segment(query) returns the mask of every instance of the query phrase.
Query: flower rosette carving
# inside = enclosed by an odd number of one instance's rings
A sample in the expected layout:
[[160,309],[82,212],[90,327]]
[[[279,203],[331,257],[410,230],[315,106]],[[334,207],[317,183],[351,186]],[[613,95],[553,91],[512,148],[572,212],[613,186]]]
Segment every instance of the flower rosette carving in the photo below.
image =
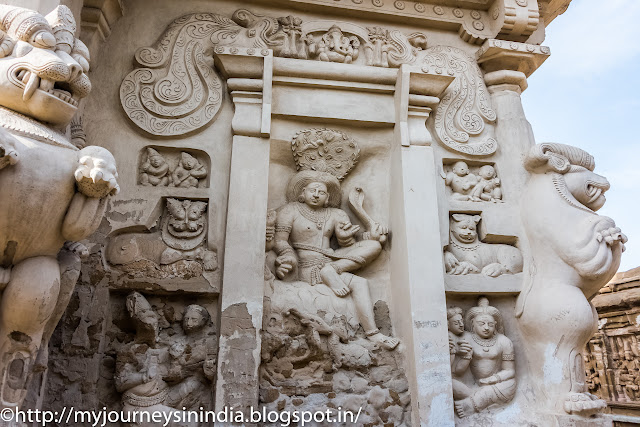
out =
[[136,53],[135,58],[140,67],[129,73],[122,83],[120,90],[121,103],[126,113],[135,124],[147,132],[160,136],[178,136],[199,129],[214,119],[222,104],[223,90],[221,78],[213,67],[212,55],[216,47],[233,45],[257,48],[265,48],[278,44],[273,38],[278,34],[279,25],[275,19],[255,15],[245,10],[237,10],[232,19],[212,13],[194,13],[177,18],[167,29],[154,46],[141,48]]
[[469,155],[484,156],[493,154],[497,148],[497,142],[494,136],[493,122],[497,119],[496,111],[492,108],[482,74],[475,60],[458,48],[447,46],[436,46],[426,50],[422,68],[424,72],[450,75],[457,77],[446,91],[436,110],[435,119],[436,134],[442,143],[451,150]]
[[296,164],[297,170],[312,170],[322,172],[327,172],[342,180],[351,171],[358,161],[360,150],[358,146],[349,136],[342,132],[336,130],[326,129],[309,129],[297,133],[292,140],[292,148],[294,160]]

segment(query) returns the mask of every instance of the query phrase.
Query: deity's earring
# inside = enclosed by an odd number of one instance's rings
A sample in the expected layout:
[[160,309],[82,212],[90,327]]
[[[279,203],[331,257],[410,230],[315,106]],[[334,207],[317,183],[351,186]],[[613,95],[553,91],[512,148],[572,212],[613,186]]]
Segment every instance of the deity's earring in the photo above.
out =
[[328,199],[324,202],[324,206],[325,208],[329,206],[329,201]]
[[298,196],[298,202],[300,203],[304,203],[305,201],[304,197],[302,194]]

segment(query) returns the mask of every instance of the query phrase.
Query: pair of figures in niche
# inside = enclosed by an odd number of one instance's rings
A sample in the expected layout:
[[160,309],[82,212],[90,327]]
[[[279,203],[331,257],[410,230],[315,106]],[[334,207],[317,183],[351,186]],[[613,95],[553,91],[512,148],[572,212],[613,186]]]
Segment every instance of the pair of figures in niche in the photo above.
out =
[[153,308],[147,299],[138,292],[133,292],[126,297],[126,306],[128,314],[135,326],[135,336],[132,343],[123,344],[117,352],[115,380],[116,389],[122,394],[123,411],[128,413],[139,412],[160,412],[168,414],[184,409],[193,409],[210,406],[210,388],[216,372],[217,344],[209,313],[205,307],[196,304],[188,305],[184,310],[180,326],[161,328],[161,323],[168,323]]
[[[469,309],[465,315],[461,307],[453,307],[447,310],[449,337],[450,361],[453,378],[452,382],[456,413],[461,418],[477,413],[494,404],[502,404],[510,402],[514,397],[516,390],[515,365],[515,353],[512,341],[504,335],[504,324],[502,315],[498,309],[489,305],[488,298],[482,297],[478,300],[478,305]],[[462,380],[467,371],[471,372],[475,385],[469,386]]]
[[444,174],[445,184],[451,188],[453,200],[482,202],[480,201],[502,202],[502,195],[501,182],[497,175],[494,166],[488,164],[478,167],[476,173],[471,172],[467,163],[463,161],[459,161],[454,163],[450,170]]
[[201,182],[207,177],[208,173],[206,166],[201,163],[197,158],[186,152],[181,152],[180,157],[176,166],[172,168],[166,158],[156,150],[149,147],[147,150],[147,156],[140,168],[140,184],[147,186],[165,186],[183,188],[196,188],[201,186]]

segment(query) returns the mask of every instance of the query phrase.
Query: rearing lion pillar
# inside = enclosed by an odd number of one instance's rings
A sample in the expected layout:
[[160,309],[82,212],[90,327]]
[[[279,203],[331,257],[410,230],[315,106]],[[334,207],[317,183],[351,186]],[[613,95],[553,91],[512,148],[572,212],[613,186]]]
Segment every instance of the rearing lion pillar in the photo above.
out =
[[517,302],[517,315],[529,359],[530,379],[534,388],[536,402],[545,413],[590,416],[605,408],[605,403],[586,392],[582,351],[587,342],[596,331],[598,316],[590,301],[617,271],[627,238],[610,218],[594,213],[605,204],[604,192],[610,188],[606,178],[594,173],[595,162],[591,155],[578,148],[561,144],[547,143],[534,146],[525,159],[525,167],[531,174],[521,203],[523,223],[531,248],[530,273]]
[[89,93],[91,85],[86,73],[89,69],[89,53],[85,45],[75,37],[76,26],[71,10],[61,5],[45,17],[33,11],[17,7],[0,5],[0,353],[0,407],[15,407],[22,404],[39,354],[41,358],[38,364],[46,366],[46,345],[68,302],[79,273],[79,256],[87,249],[75,242],[86,238],[96,230],[104,214],[109,196],[118,192],[116,165],[113,156],[104,148],[93,146],[77,149],[63,132],[76,113],[80,99]]

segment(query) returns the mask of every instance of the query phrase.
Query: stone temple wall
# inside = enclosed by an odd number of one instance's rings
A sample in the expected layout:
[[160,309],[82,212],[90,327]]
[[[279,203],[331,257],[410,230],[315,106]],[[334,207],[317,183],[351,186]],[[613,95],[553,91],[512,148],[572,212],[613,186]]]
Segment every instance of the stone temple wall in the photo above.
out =
[[68,408],[172,415],[188,411],[322,411],[336,416],[347,410],[360,415],[355,425],[414,426],[607,426],[606,401],[587,392],[584,346],[596,330],[597,318],[590,301],[617,271],[627,238],[610,218],[597,215],[610,184],[594,171],[594,157],[579,148],[555,143],[537,144],[519,99],[529,77],[551,54],[544,42],[545,27],[568,6],[569,0],[281,0],[277,1],[205,0],[30,0],[0,7],[0,406],[65,412]]

